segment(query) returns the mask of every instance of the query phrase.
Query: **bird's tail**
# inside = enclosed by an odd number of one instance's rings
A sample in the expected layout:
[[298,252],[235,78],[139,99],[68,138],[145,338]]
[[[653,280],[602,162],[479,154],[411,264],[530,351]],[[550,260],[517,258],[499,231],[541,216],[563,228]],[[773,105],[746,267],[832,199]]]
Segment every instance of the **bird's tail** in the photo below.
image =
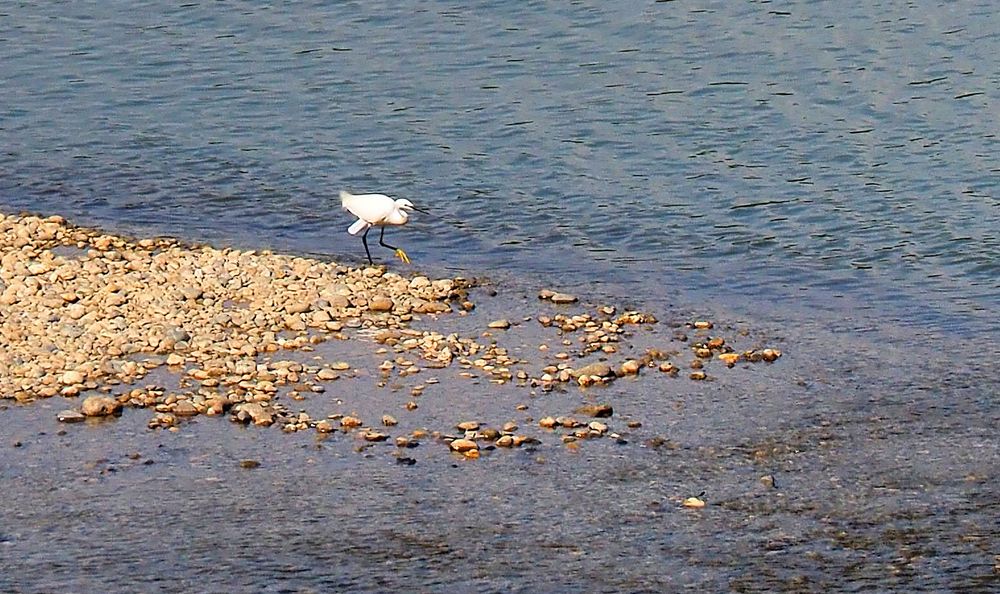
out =
[[340,194],[340,198],[342,203],[342,208],[347,209],[347,204],[354,196],[347,191],[341,190],[339,194]]

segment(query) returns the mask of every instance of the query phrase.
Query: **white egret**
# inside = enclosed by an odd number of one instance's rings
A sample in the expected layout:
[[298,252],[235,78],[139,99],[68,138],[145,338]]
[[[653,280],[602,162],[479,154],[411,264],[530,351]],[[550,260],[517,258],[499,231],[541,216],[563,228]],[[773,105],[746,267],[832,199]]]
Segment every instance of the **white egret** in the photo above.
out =
[[373,226],[381,227],[379,245],[395,250],[395,254],[404,263],[410,263],[410,260],[403,249],[384,243],[385,226],[390,225],[398,226],[408,223],[408,210],[419,210],[408,199],[394,199],[383,194],[351,194],[345,191],[341,191],[340,196],[343,208],[359,218],[348,228],[348,232],[352,235],[362,234],[362,239],[369,262],[373,264],[367,241],[367,234]]

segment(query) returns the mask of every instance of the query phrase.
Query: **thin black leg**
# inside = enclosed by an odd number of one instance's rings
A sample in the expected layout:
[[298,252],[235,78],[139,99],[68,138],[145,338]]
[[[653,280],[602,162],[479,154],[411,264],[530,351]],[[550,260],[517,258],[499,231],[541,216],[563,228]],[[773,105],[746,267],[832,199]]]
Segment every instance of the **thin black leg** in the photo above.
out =
[[380,235],[379,244],[384,247],[389,248],[395,251],[400,249],[384,242],[384,236],[385,226],[382,226]]
[[370,227],[363,232],[362,238],[363,244],[365,248],[367,257],[371,266],[373,262],[367,242],[367,235],[371,227]]

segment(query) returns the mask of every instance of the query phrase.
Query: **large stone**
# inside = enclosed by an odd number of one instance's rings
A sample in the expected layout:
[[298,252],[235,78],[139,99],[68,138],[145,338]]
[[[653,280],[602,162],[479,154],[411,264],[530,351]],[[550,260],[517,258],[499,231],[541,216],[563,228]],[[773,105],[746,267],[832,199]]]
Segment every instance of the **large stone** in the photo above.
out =
[[81,411],[84,416],[93,417],[98,417],[114,415],[119,413],[122,408],[122,404],[110,397],[104,396],[90,396],[85,399],[81,406]]

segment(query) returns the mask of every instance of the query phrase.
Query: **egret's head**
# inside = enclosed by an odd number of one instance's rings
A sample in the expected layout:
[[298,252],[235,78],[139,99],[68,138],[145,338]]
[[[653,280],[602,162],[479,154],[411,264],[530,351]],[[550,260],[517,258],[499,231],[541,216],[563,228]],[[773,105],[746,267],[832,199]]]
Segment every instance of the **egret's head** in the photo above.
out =
[[407,199],[397,199],[395,202],[397,208],[404,210],[415,210],[414,204]]

